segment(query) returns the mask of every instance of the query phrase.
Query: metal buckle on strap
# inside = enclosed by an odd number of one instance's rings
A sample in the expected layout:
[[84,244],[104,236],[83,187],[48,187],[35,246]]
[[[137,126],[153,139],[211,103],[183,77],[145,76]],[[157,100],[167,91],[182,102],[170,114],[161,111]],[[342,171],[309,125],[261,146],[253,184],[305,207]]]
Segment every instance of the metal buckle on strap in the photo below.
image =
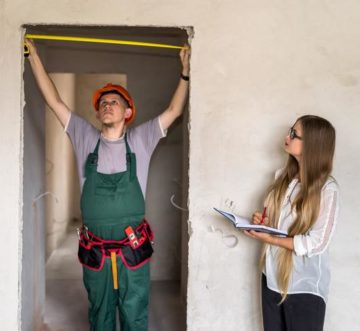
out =
[[82,225],[82,227],[78,228],[77,229],[77,233],[79,241],[81,238],[82,233],[88,241],[89,239],[90,241],[89,235],[89,231],[87,226],[86,225]]

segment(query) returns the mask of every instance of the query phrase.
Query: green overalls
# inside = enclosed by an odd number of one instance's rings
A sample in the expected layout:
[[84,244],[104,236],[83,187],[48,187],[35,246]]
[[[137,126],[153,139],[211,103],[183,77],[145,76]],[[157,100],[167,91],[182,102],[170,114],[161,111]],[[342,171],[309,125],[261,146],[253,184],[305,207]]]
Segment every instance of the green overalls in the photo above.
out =
[[[130,225],[135,229],[143,220],[145,212],[145,203],[136,172],[136,156],[131,151],[125,134],[126,152],[126,171],[113,174],[104,174],[97,172],[97,164],[100,139],[97,143],[94,152],[89,154],[86,164],[85,174],[86,178],[81,197],[81,208],[84,225],[97,236],[109,240],[122,240],[125,236],[124,229]],[[121,331],[146,331],[148,319],[149,267],[149,262],[135,270],[127,270],[120,257],[117,257],[118,290],[114,289],[110,258],[106,258],[103,268],[99,271],[93,271],[83,266],[83,280],[88,293],[89,305],[89,319],[92,331],[116,331],[116,309],[119,309]]]

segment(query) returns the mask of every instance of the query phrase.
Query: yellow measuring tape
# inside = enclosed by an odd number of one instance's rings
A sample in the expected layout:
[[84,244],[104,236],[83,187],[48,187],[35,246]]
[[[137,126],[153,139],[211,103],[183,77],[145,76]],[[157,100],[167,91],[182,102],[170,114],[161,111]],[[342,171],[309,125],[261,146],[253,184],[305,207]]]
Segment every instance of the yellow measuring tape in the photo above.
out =
[[[181,49],[185,47],[181,46],[164,44],[144,42],[133,41],[123,40],[110,39],[96,38],[82,37],[64,36],[46,35],[30,34],[26,34],[24,38],[31,39],[51,40],[62,41],[78,42],[95,43],[112,44],[117,45],[129,45],[134,46],[151,47],[162,48],[177,49]],[[24,54],[30,54],[25,42],[25,47]]]

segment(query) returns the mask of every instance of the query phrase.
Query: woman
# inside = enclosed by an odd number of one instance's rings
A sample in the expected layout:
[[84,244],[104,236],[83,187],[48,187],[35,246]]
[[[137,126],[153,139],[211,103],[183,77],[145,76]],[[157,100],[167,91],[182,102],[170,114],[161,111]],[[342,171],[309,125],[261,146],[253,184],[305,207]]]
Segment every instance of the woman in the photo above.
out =
[[299,118],[290,129],[285,141],[285,150],[289,155],[286,167],[278,171],[275,176],[275,182],[271,185],[265,203],[267,213],[254,212],[252,219],[255,224],[264,223],[270,226],[288,231],[289,236],[285,238],[252,231],[244,231],[247,235],[264,243],[264,252],[261,260],[263,269],[262,284],[262,301],[264,331],[297,330],[317,331],[323,329],[327,296],[328,296],[330,276],[329,267],[328,245],[333,234],[338,214],[339,192],[337,183],[331,175],[335,145],[335,129],[328,121],[318,116],[307,115]]

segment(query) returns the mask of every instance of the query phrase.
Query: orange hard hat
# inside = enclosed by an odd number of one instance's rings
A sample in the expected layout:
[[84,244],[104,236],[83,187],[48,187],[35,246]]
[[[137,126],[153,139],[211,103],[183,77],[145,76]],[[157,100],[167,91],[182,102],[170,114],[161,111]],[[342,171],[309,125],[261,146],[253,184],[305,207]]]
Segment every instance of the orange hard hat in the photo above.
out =
[[99,108],[99,101],[102,95],[105,94],[109,93],[113,91],[116,94],[118,94],[128,102],[129,106],[132,110],[132,115],[128,118],[125,121],[126,125],[132,122],[135,118],[136,111],[134,103],[129,93],[126,89],[119,85],[111,84],[113,83],[108,83],[102,88],[95,90],[93,94],[92,101],[94,107],[97,112]]

